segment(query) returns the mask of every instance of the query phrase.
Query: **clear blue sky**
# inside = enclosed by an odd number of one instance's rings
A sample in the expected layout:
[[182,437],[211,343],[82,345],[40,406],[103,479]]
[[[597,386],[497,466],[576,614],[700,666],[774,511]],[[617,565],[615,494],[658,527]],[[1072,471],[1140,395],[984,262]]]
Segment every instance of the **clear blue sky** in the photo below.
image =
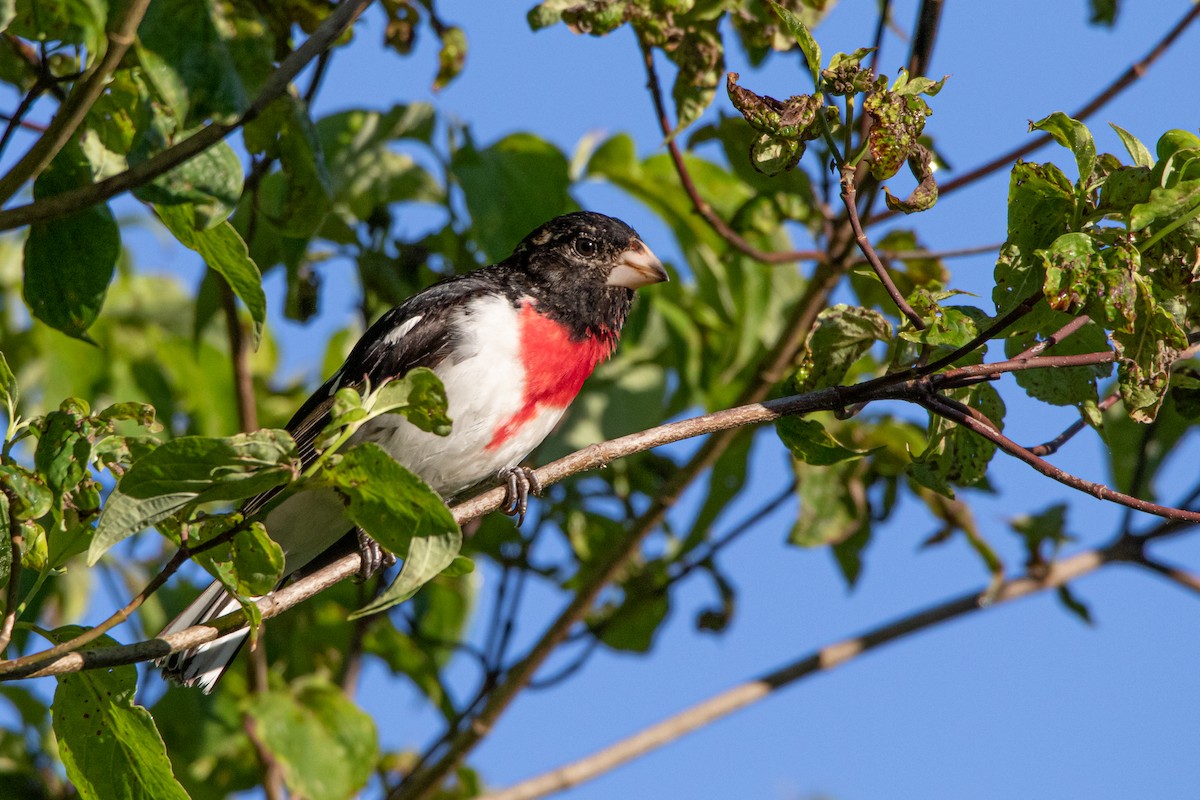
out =
[[[912,638],[798,686],[569,794],[575,800],[611,798],[892,798],[1109,798],[1194,796],[1200,772],[1194,741],[1198,702],[1194,665],[1200,662],[1200,604],[1192,597],[1133,569],[1117,567],[1080,582],[1076,593],[1090,605],[1098,625],[1087,629],[1048,596],[1008,605]],[[673,597],[673,612],[649,658],[599,654],[580,675],[552,691],[521,696],[474,759],[487,781],[500,787],[577,758],[715,693],[847,635],[982,585],[982,569],[961,541],[918,553],[918,544],[935,526],[909,503],[889,526],[878,531],[859,589],[847,594],[827,551],[800,551],[784,544],[795,507],[788,507],[728,552],[723,563],[739,589],[736,619],[724,637],[698,636],[692,624],[696,611],[712,602],[706,586],[687,584]],[[963,170],[1022,141],[1030,119],[1077,107],[1143,54],[1188,7],[1180,1],[1127,5],[1114,32],[1085,25],[1086,3],[947,3],[931,74],[951,74],[927,128],[951,163]],[[628,30],[604,39],[578,38],[559,28],[532,34],[524,21],[527,3],[458,2],[439,2],[441,16],[466,28],[471,49],[465,73],[436,99],[442,112],[469,122],[479,143],[519,130],[533,131],[570,151],[590,131],[630,132],[645,156],[660,146],[636,46]],[[380,18],[371,11],[357,46],[335,56],[316,113],[429,99],[435,55],[428,37],[412,58],[400,59],[379,52]],[[1150,73],[1091,122],[1102,151],[1122,152],[1106,121],[1124,126],[1151,146],[1159,133],[1171,127],[1197,128],[1196,97],[1191,79],[1200,33],[1193,28]],[[993,482],[1003,493],[976,503],[977,519],[1015,572],[1023,556],[1004,520],[1063,498],[1073,499],[1070,527],[1084,545],[1104,543],[1121,517],[1118,508],[1079,496],[999,456]],[[935,249],[1002,241],[1007,174],[1000,173],[909,221]],[[269,285],[273,332],[285,352],[285,371],[313,378],[326,335],[356,313],[331,264],[323,317],[305,327],[281,320],[282,286]],[[377,718],[385,745],[420,747],[434,728],[434,717],[403,682],[371,669],[359,699]],[[668,231],[649,212],[606,185],[587,185],[576,194],[584,206],[629,220],[660,255],[673,260]],[[876,2],[843,0],[815,33],[826,53],[868,45]],[[1018,441],[1044,441],[1072,420],[1069,411],[1034,411],[1010,381],[1003,385],[1010,435]],[[753,468],[756,490],[717,524],[719,531],[787,482],[782,449],[767,442]],[[1084,433],[1055,463],[1103,481],[1105,457],[1096,436]],[[769,72],[753,80],[754,89],[781,97],[806,89],[806,79],[793,59],[776,59]],[[147,240],[135,245],[138,266],[198,275],[190,257]],[[987,256],[953,262],[954,287],[990,296],[992,260]],[[885,43],[881,68],[893,76],[908,49],[893,34]],[[1161,547],[1169,559],[1200,564],[1200,542]],[[1196,476],[1197,448],[1194,434],[1188,454],[1173,464],[1181,485]],[[1032,157],[1074,169],[1069,153],[1051,146]],[[535,595],[533,613],[547,618],[558,610],[555,598]],[[898,21],[909,28],[916,2],[893,2]],[[731,52],[728,69],[749,72],[739,54]]]

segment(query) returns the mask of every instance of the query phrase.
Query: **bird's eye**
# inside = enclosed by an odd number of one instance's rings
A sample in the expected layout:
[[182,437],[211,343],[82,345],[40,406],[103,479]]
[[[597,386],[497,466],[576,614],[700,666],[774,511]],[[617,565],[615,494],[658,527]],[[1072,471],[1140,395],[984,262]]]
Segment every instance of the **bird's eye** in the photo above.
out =
[[580,236],[574,242],[574,248],[579,255],[586,257],[590,257],[596,254],[598,249],[598,245],[595,239],[587,236]]

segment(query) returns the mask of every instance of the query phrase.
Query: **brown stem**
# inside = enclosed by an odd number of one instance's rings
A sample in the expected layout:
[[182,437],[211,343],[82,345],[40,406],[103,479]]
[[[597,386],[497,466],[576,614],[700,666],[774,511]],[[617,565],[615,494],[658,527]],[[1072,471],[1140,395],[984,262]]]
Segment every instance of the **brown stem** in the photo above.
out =
[[[1027,448],[1036,456],[1047,456],[1056,453],[1062,446],[1086,427],[1088,423],[1081,417],[1048,442]],[[1117,393],[1113,393],[1098,404],[1098,409],[1102,412],[1106,411],[1119,401],[1121,396]]]
[[217,276],[219,291],[226,321],[233,375],[233,384],[240,428],[244,433],[259,429],[252,374],[249,365],[249,345],[243,324],[238,313],[236,297],[228,282],[221,276]]
[[264,770],[265,774],[262,786],[267,800],[285,800],[286,796],[281,768],[275,756],[258,735],[253,719],[249,713],[243,713],[243,727]]
[[1112,559],[1106,550],[1089,550],[1057,562],[1038,577],[1028,575],[1002,582],[996,590],[987,589],[966,594],[825,647],[778,669],[747,681],[712,697],[587,757],[506,789],[482,795],[480,800],[533,800],[586,782],[772,695],[776,691],[809,677],[829,671],[882,646],[958,618],[1067,584],[1105,565]]
[[26,182],[41,173],[72,136],[107,85],[109,78],[135,40],[136,32],[151,0],[129,0],[122,15],[107,32],[107,48],[97,63],[81,77],[60,107],[45,132],[22,158],[0,180],[0,205],[10,199]]
[[843,166],[841,170],[841,197],[847,212],[849,222],[853,229],[855,240],[864,256],[875,272],[899,310],[917,330],[924,330],[926,326],[923,320],[907,302],[898,289],[870,242],[862,227],[856,204],[855,171],[853,167]]
[[692,203],[694,208],[716,233],[737,250],[752,259],[766,263],[786,263],[804,260],[820,260],[826,257],[825,253],[818,250],[774,252],[760,250],[739,234],[703,199],[693,181],[675,137],[666,111],[662,92],[653,59],[653,52],[648,44],[640,42],[650,92],[663,136],[682,186]]
[[36,222],[58,218],[103,201],[153,180],[214,145],[230,133],[255,118],[276,98],[286,91],[290,81],[310,62],[340,36],[373,0],[343,0],[336,10],[326,18],[303,44],[289,55],[264,83],[258,95],[238,119],[229,123],[212,122],[189,137],[125,171],[97,183],[71,190],[24,205],[0,212],[0,230],[10,230]]

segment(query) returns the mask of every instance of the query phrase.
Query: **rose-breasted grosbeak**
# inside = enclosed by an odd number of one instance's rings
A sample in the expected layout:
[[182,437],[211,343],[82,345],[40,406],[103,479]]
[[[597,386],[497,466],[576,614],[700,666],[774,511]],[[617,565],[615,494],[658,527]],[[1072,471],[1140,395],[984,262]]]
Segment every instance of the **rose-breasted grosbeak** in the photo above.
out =
[[[662,265],[633,229],[619,220],[589,211],[557,217],[529,234],[510,257],[498,264],[440,282],[385,313],[356,344],[343,366],[310,397],[286,426],[297,442],[302,463],[312,463],[314,439],[327,424],[334,393],[343,386],[380,385],[417,367],[430,367],[444,383],[453,428],[446,438],[422,431],[398,415],[385,415],[368,422],[350,442],[374,441],[446,498],[489,479],[501,478],[508,485],[505,512],[524,516],[531,474],[518,464],[550,433],[595,367],[614,352],[636,288],[668,279]],[[351,528],[341,500],[331,489],[295,493],[266,514],[266,530],[285,552],[287,574],[295,573],[337,543]],[[241,630],[160,660],[165,677],[210,691],[240,647],[247,631]],[[162,631],[167,634],[217,618],[240,607],[216,581]],[[268,498],[260,497],[246,503],[247,514],[261,509]]]

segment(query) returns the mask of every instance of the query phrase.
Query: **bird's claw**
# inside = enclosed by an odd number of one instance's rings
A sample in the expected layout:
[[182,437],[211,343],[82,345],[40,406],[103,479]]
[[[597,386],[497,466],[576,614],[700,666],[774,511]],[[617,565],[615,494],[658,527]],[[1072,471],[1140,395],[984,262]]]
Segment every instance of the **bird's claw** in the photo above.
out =
[[385,550],[360,527],[356,532],[361,564],[356,579],[360,582],[365,582],[382,570],[394,565],[397,560],[395,555]]
[[517,527],[521,526],[528,510],[528,498],[530,494],[540,494],[542,488],[541,484],[533,470],[527,467],[515,466],[502,471],[499,476],[504,483],[506,490],[500,509],[504,514],[517,517]]

